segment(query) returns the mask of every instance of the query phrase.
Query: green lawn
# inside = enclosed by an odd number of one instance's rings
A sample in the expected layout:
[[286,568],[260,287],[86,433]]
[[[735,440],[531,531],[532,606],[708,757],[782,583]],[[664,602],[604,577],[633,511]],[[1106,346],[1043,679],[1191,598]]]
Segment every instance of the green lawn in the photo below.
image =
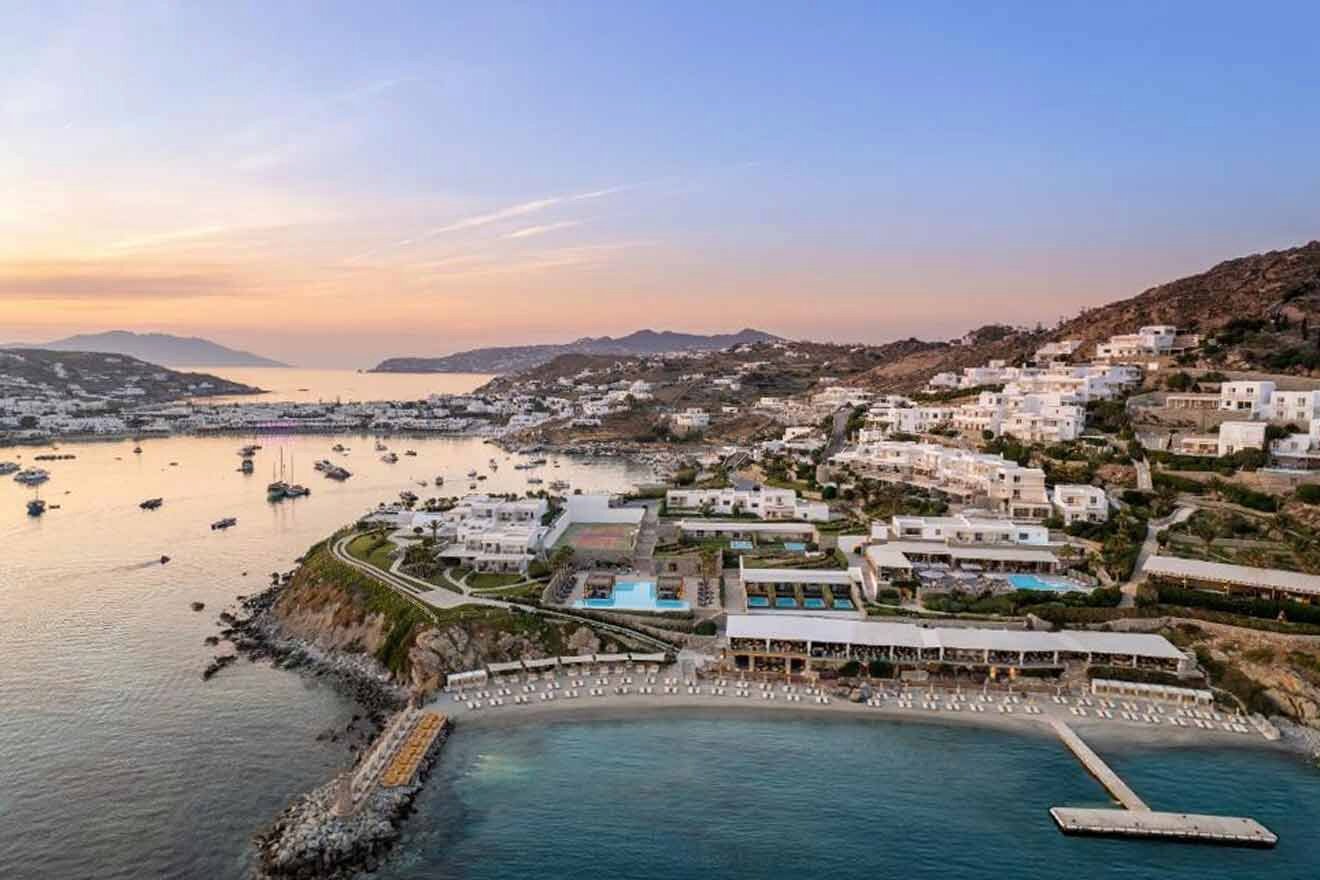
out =
[[519,573],[495,573],[479,572],[471,575],[466,583],[469,588],[476,589],[487,589],[512,586],[521,582],[526,579],[524,575]]
[[395,548],[384,536],[377,533],[367,533],[356,537],[349,541],[345,548],[349,555],[384,571],[388,571],[393,560],[392,555]]

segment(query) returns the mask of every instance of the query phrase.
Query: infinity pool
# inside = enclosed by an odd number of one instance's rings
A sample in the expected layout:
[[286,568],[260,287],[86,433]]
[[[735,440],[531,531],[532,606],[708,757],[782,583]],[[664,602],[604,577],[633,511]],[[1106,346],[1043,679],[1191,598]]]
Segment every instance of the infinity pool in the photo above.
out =
[[1030,574],[1016,574],[1008,576],[1009,582],[1015,589],[1037,591],[1064,592],[1087,592],[1086,588],[1072,581],[1061,578],[1045,578]]
[[616,581],[610,598],[581,599],[574,602],[574,607],[582,608],[634,610],[641,611],[660,611],[689,610],[690,606],[687,601],[657,598],[655,581]]

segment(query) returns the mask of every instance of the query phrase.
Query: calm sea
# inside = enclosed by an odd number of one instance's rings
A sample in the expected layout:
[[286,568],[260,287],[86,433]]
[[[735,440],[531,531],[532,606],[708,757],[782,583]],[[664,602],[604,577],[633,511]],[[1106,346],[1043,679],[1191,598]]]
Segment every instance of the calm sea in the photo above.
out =
[[[214,652],[202,639],[217,632],[216,614],[239,595],[257,591],[315,542],[368,509],[408,488],[422,495],[463,493],[470,468],[490,476],[478,485],[493,492],[524,490],[527,474],[495,447],[474,439],[384,438],[401,455],[397,465],[382,463],[369,436],[340,437],[179,438],[143,441],[140,456],[129,442],[62,444],[77,459],[44,464],[53,476],[40,493],[55,509],[35,520],[24,511],[32,490],[0,477],[0,878],[240,877],[250,852],[249,837],[295,794],[323,781],[350,757],[343,745],[315,741],[318,733],[347,724],[354,709],[331,690],[293,674],[241,661],[206,683],[198,675]],[[542,468],[545,479],[563,479],[584,490],[621,488],[648,479],[650,471],[615,462],[583,464],[553,457],[562,466]],[[281,449],[297,480],[312,488],[312,496],[270,505],[264,491]],[[319,458],[334,458],[355,473],[345,484],[325,479],[311,466]],[[239,474],[237,448],[248,441],[262,444],[252,476]],[[0,458],[29,462],[41,449],[0,447]],[[213,532],[208,524],[224,516],[238,517],[234,529]],[[160,510],[142,511],[140,500],[164,497]],[[443,491],[415,485],[445,475]],[[336,441],[352,448],[346,456],[330,451]],[[201,614],[189,610],[193,600],[207,603]],[[492,474],[486,463],[493,456],[501,466]]]
[[307,403],[339,401],[354,402],[389,400],[421,400],[432,394],[458,394],[470,392],[493,377],[481,374],[447,374],[369,373],[338,369],[274,368],[181,367],[207,373],[267,390],[268,394],[205,398],[205,402],[298,402]]
[[[527,474],[493,447],[476,440],[385,438],[402,456],[394,466],[381,462],[370,437],[261,437],[254,476],[238,474],[236,448],[254,438],[181,438],[145,441],[138,456],[129,442],[65,444],[76,460],[46,464],[54,476],[41,495],[58,508],[35,520],[23,512],[31,490],[0,479],[0,878],[239,878],[248,870],[251,835],[295,795],[325,780],[349,759],[343,744],[316,741],[317,733],[345,726],[354,709],[330,689],[293,674],[242,661],[204,684],[198,674],[214,652],[201,642],[216,631],[215,614],[238,595],[256,591],[313,543],[369,507],[440,473],[452,494],[465,490],[469,468],[492,475],[480,485],[499,492],[524,489]],[[1051,805],[1103,803],[1103,793],[1055,741],[992,731],[868,723],[694,717],[633,723],[558,724],[455,734],[384,877],[419,878],[957,877],[1114,878],[1314,877],[1317,860],[1311,847],[1320,814],[1320,773],[1288,755],[1244,750],[1103,750],[1139,793],[1158,807],[1254,815],[1282,835],[1273,853],[1075,840],[1057,834],[1044,811]],[[585,489],[613,489],[648,479],[649,472],[617,462],[582,464],[563,458],[545,473]],[[272,506],[264,487],[281,451],[313,495]],[[340,460],[356,474],[343,485],[323,478],[310,467],[319,457]],[[209,522],[236,515],[237,527],[216,533]],[[36,449],[10,449],[0,455],[29,462]],[[157,512],[139,510],[139,500],[164,497]],[[352,447],[345,457],[329,451],[335,441]]]

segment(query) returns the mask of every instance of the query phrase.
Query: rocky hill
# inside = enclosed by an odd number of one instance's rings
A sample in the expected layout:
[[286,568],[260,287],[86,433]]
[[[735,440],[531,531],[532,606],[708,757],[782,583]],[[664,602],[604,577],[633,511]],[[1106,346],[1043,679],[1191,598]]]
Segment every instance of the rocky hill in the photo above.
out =
[[1198,364],[1207,368],[1247,369],[1314,375],[1320,370],[1320,240],[1299,247],[1238,258],[1218,264],[1207,271],[1156,286],[1130,298],[1093,308],[1046,331],[985,326],[957,343],[923,343],[910,339],[880,347],[882,364],[849,381],[879,390],[917,391],[936,373],[981,365],[992,359],[1026,360],[1043,342],[1076,338],[1086,343],[1081,354],[1089,356],[1095,343],[1149,324],[1170,324],[1199,333],[1207,342],[1198,356]]
[[44,349],[62,351],[97,352],[126,355],[153,363],[201,367],[287,367],[287,364],[245,351],[234,349],[200,337],[183,337],[162,333],[141,333],[117,330],[106,332],[76,335],[35,346]]
[[475,349],[437,358],[413,357],[390,358],[377,365],[372,372],[449,372],[507,374],[530,369],[567,354],[625,355],[642,355],[692,351],[711,351],[746,343],[774,341],[779,338],[762,331],[746,329],[730,334],[701,335],[647,329],[618,338],[604,337],[585,337],[570,343],[498,347]]
[[100,353],[23,349],[0,349],[0,396],[55,396],[63,398],[102,398],[137,404],[159,402],[189,397],[262,393],[260,389],[204,373],[180,372],[129,356]]
[[323,544],[313,547],[269,611],[283,638],[305,641],[322,650],[370,656],[387,668],[396,683],[426,693],[441,686],[447,673],[480,668],[488,663],[561,655],[617,651],[620,646],[595,634],[588,626],[570,622],[550,621],[539,616],[478,605],[466,605],[430,614],[401,598],[373,579],[336,560]]

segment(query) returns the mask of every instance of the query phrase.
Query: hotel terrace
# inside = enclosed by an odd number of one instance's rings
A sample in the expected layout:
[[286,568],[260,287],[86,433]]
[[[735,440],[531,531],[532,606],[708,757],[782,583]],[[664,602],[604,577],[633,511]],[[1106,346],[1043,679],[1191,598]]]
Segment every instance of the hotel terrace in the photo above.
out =
[[864,664],[874,659],[909,667],[944,664],[980,669],[1062,669],[1069,667],[1112,666],[1179,672],[1191,667],[1192,661],[1168,641],[1159,635],[1076,631],[1048,632],[989,629],[923,627],[912,624],[864,621],[796,615],[747,615],[729,615],[727,627],[728,644],[723,655],[726,666],[752,671],[803,673],[856,660]]
[[836,454],[831,460],[836,464],[852,466],[862,474],[886,481],[904,483],[938,491],[954,497],[965,503],[975,502],[989,507],[997,514],[1020,520],[1043,520],[1050,515],[1052,506],[1046,490],[1044,471],[1038,468],[1023,467],[998,455],[979,453],[932,444],[904,441],[882,441],[861,444]]
[[745,567],[744,560],[740,558],[739,565],[741,582],[746,592],[748,609],[804,609],[818,611],[839,611],[854,612],[855,604],[852,594],[853,585],[861,583],[861,571],[855,568],[847,570],[831,569],[789,568],[762,569]]

